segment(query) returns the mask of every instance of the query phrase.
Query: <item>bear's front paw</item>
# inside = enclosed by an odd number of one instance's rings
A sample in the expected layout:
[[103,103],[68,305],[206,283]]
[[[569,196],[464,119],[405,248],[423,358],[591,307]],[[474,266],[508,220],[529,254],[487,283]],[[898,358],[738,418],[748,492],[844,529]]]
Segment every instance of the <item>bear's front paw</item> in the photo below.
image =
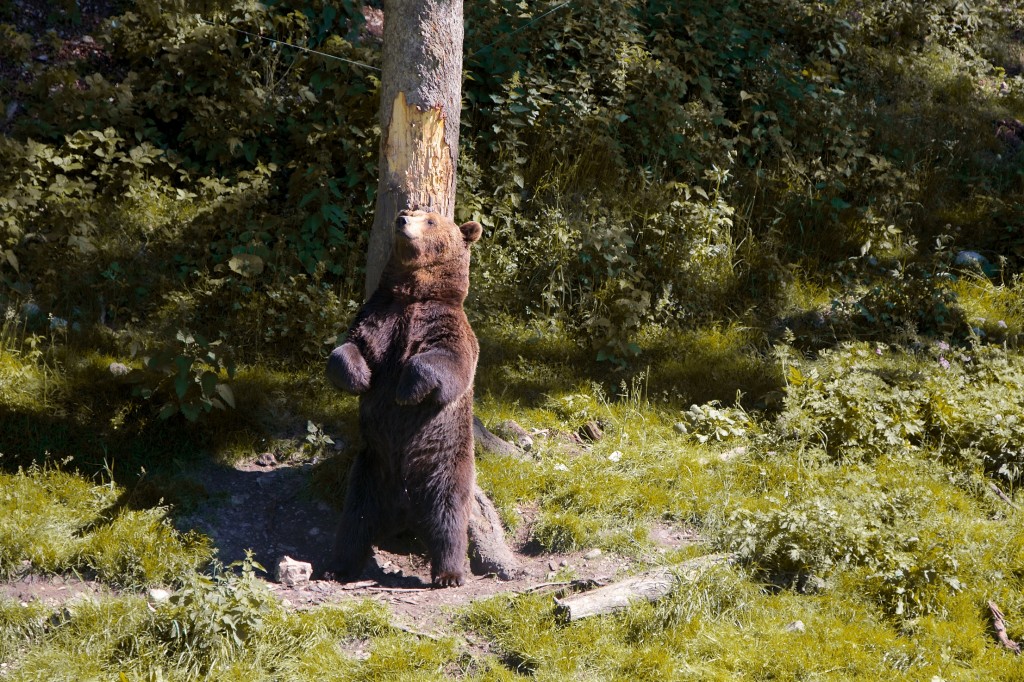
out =
[[333,350],[328,360],[326,373],[331,383],[337,388],[356,395],[363,393],[369,388],[371,373],[365,360],[357,347],[349,341]]
[[416,405],[424,401],[438,386],[438,381],[432,369],[428,364],[419,362],[414,357],[402,369],[396,391],[396,402],[400,405]]

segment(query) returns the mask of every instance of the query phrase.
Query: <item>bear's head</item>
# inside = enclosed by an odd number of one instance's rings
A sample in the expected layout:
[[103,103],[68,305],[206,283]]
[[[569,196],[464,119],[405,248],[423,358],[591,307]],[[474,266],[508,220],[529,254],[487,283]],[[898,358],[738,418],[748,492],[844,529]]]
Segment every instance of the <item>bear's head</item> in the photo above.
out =
[[380,285],[390,287],[394,294],[405,298],[422,299],[456,299],[460,302],[466,298],[469,285],[470,244],[478,240],[482,233],[482,226],[474,220],[459,226],[453,221],[435,212],[420,210],[406,210],[401,212],[396,220],[392,253]]

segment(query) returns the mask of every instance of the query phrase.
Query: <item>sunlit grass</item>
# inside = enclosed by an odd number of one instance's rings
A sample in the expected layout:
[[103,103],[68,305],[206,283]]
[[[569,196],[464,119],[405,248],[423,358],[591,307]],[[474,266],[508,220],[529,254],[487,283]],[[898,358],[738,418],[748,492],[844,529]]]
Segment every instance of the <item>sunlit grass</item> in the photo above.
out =
[[[11,634],[0,640],[20,679],[83,679],[126,674],[129,679],[218,679],[650,679],[999,679],[1012,677],[1015,662],[994,643],[986,603],[992,598],[1008,613],[1011,638],[1024,636],[1015,616],[1024,610],[1024,542],[1017,511],[994,494],[991,484],[1019,500],[1013,445],[1023,420],[1015,401],[1024,373],[1017,351],[992,344],[968,348],[928,341],[915,351],[871,343],[850,344],[810,357],[760,341],[756,332],[739,325],[677,333],[651,331],[652,365],[634,374],[604,373],[580,360],[577,346],[556,333],[544,335],[506,323],[478,330],[484,350],[474,411],[490,426],[511,418],[534,433],[534,448],[521,461],[480,453],[477,475],[511,531],[527,523],[533,548],[557,553],[599,547],[643,566],[672,565],[701,553],[735,552],[736,563],[715,569],[654,605],[639,604],[618,614],[567,625],[559,619],[549,595],[504,595],[473,604],[442,625],[438,641],[394,630],[387,610],[366,603],[296,612],[271,605],[243,648],[206,648],[205,634],[185,648],[167,638],[160,612],[133,595],[84,600],[67,608],[3,603],[0,616]],[[202,537],[180,535],[166,524],[155,491],[126,496],[127,486],[50,467],[0,473],[0,565],[8,575],[23,570],[85,573],[115,587],[187,583],[213,550]],[[234,385],[241,407],[192,429],[190,437],[207,448],[203,456],[230,463],[268,449],[299,460],[321,459],[313,494],[338,497],[356,436],[354,399],[328,391],[318,366],[291,368],[240,368]],[[54,396],[104,369],[105,358],[58,365]],[[743,408],[727,390],[756,377],[778,395],[773,405]],[[659,548],[650,533],[658,523],[694,529],[702,541],[676,549]],[[347,443],[340,452],[309,450],[305,435],[308,420]],[[143,404],[125,412],[119,429],[168,428],[145,414]],[[691,412],[688,386],[681,376],[721,400]],[[604,436],[593,444],[568,437],[589,421],[600,423]],[[93,400],[92,405],[117,405],[124,395]]]
[[54,469],[32,469],[13,473],[0,473],[0,570],[7,577],[22,572],[52,573],[75,572],[86,574],[113,585],[138,586],[174,582],[183,574],[201,567],[212,556],[207,542],[201,537],[177,532],[165,518],[165,511],[159,507],[137,510],[121,508],[118,503],[125,491],[112,484],[96,484],[74,474]]

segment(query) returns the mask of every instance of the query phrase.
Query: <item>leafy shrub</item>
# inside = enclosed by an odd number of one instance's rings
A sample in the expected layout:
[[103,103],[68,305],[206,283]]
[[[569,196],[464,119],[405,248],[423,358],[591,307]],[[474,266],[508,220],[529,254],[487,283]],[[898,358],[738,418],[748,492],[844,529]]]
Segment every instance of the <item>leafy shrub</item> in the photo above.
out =
[[225,353],[220,340],[209,342],[202,336],[180,331],[175,335],[175,343],[144,354],[141,367],[127,373],[123,380],[133,386],[132,394],[146,400],[155,399],[164,401],[157,415],[163,420],[180,413],[190,421],[196,421],[200,415],[214,408],[221,409],[235,406],[234,395],[228,384],[222,381],[222,372],[230,378],[234,373],[234,363]]
[[827,374],[821,377],[816,367],[805,373],[796,364],[789,367],[784,411],[780,417],[780,427],[796,437],[818,443],[831,456],[838,459],[851,459],[876,456],[890,451],[904,449],[919,441],[924,429],[924,422],[918,412],[924,394],[908,372],[882,373],[870,359],[885,350],[853,346],[837,352],[825,354]]
[[974,531],[950,526],[961,512],[926,491],[912,490],[886,480],[883,474],[856,468],[834,481],[832,488],[793,502],[776,498],[769,499],[766,508],[758,510],[744,509],[734,512],[725,535],[727,546],[761,575],[782,586],[807,590],[822,589],[821,577],[830,579],[842,574],[852,575],[867,595],[881,605],[887,615],[909,618],[942,611],[945,598],[963,590],[965,577],[975,575],[966,557]]
[[694,404],[682,414],[684,420],[675,426],[680,432],[691,435],[700,443],[705,443],[710,440],[723,441],[731,438],[744,436],[752,425],[746,414],[739,408],[722,408],[716,401],[702,406]]
[[265,618],[277,608],[276,599],[266,586],[256,578],[256,571],[264,569],[248,555],[246,559],[231,565],[226,570],[218,569],[211,576],[191,575],[185,586],[175,592],[167,603],[157,609],[153,627],[158,636],[169,645],[171,653],[185,663],[181,666],[200,675],[215,669],[220,662],[229,660],[263,629]]

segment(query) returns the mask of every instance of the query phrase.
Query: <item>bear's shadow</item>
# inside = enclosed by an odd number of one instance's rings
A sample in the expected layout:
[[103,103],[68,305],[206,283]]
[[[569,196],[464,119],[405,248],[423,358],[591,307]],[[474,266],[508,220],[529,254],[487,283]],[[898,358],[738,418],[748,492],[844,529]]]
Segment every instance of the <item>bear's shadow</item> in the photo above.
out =
[[[190,471],[183,476],[203,492],[174,516],[175,527],[182,532],[194,530],[208,536],[216,551],[216,559],[225,566],[244,560],[249,552],[266,569],[268,578],[272,579],[276,563],[283,555],[312,564],[315,577],[322,578],[333,548],[341,511],[311,492],[312,465],[261,467],[254,465],[236,468],[209,463]],[[374,557],[366,563],[358,580],[373,580],[384,587],[409,589],[429,586],[429,561],[424,544],[410,533],[400,533],[381,540]]]

